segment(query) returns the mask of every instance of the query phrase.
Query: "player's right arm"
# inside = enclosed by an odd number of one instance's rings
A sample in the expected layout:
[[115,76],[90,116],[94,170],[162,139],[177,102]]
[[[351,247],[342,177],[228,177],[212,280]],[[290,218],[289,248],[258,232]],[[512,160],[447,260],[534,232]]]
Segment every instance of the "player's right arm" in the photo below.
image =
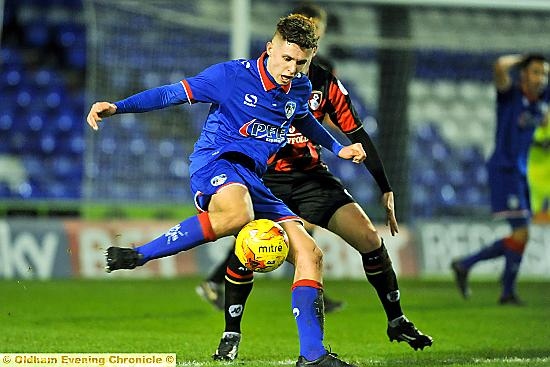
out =
[[168,106],[188,102],[187,94],[183,86],[182,82],[172,84],[158,87],[140,92],[125,99],[114,103],[106,102],[98,102],[93,104],[87,117],[87,122],[94,130],[98,130],[98,124],[104,117],[108,117],[116,114],[125,113],[140,113],[164,108]]
[[506,55],[499,57],[496,61],[494,65],[494,81],[496,89],[501,92],[508,90],[512,84],[512,78],[510,74],[510,70],[517,65],[523,60],[523,56],[518,54],[513,54],[511,55]]
[[235,74],[235,66],[241,63],[231,62],[212,65],[197,75],[172,84],[162,86],[143,91],[127,98],[113,103],[109,102],[98,102],[93,104],[87,117],[87,122],[93,130],[98,130],[98,124],[103,118],[111,116],[115,114],[130,113],[137,113],[146,112],[184,103],[206,102],[207,103],[221,103],[230,94],[231,88],[227,85],[232,85]]
[[108,102],[95,102],[92,106],[88,115],[87,116],[87,122],[90,127],[94,130],[98,130],[98,123],[102,121],[103,118],[111,116],[116,113],[117,108],[115,104]]

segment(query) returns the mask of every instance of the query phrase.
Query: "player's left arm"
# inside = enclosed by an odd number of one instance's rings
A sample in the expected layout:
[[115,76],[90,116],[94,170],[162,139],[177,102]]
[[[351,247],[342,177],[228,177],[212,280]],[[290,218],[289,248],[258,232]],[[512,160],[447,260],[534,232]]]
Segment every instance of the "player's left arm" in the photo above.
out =
[[386,212],[386,223],[390,228],[392,235],[398,232],[398,226],[395,214],[394,203],[394,195],[387,176],[382,162],[376,148],[367,132],[366,132],[349,95],[342,83],[332,74],[327,75],[329,82],[327,100],[324,107],[331,122],[343,132],[349,138],[351,142],[361,144],[366,153],[366,158],[363,162],[370,173],[377,183],[382,193],[382,203]]
[[360,163],[364,161],[366,157],[366,154],[361,144],[357,143],[346,146],[344,146],[337,141],[315,118],[309,111],[302,116],[298,116],[294,119],[293,124],[300,132],[310,139],[328,149],[341,158],[346,159],[350,159],[355,163]]
[[333,75],[333,74],[327,73],[324,75],[328,85],[327,89],[326,102],[323,106],[323,111],[332,123],[349,138],[352,143],[360,143],[366,151],[367,156],[364,163],[368,170],[376,181],[382,193],[386,193],[392,191],[382,163],[378,153],[370,137],[363,127],[363,124],[353,104],[348,92],[341,82]]
[[354,131],[345,135],[350,139],[350,141],[361,144],[365,150],[367,157],[364,162],[363,162],[377,183],[380,189],[383,194],[382,201],[386,211],[386,223],[390,228],[392,235],[398,232],[398,227],[394,207],[394,195],[387,176],[381,159],[375,146],[367,132],[362,127]]

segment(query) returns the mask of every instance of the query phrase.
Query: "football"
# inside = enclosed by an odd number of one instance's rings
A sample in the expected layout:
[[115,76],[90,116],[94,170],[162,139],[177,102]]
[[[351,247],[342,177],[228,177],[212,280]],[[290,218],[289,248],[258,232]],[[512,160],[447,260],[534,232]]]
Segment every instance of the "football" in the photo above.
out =
[[250,270],[263,273],[273,271],[283,264],[288,254],[289,248],[288,236],[280,225],[268,219],[258,219],[250,222],[242,228],[237,237],[235,247],[235,253],[243,265],[244,265]]

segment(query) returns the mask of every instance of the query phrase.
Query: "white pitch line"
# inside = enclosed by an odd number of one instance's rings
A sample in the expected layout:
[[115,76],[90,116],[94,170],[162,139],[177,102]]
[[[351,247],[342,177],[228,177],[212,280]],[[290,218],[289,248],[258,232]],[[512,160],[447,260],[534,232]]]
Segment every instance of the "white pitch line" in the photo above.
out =
[[474,362],[482,364],[499,362],[497,363],[512,363],[514,364],[519,363],[523,364],[536,363],[546,363],[550,362],[550,357],[543,357],[527,358],[513,357],[508,358],[496,358],[478,359],[474,359]]

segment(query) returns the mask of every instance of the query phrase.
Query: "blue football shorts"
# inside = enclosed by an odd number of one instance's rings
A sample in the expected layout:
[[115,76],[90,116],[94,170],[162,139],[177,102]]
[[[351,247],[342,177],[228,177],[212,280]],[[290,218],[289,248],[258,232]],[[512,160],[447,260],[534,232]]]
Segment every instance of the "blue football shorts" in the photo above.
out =
[[526,176],[522,174],[517,170],[497,167],[493,167],[489,164],[488,169],[488,179],[490,187],[491,196],[491,206],[493,214],[497,217],[512,220],[519,220],[521,225],[525,220],[525,224],[531,215],[530,196],[529,188]]
[[278,222],[282,222],[292,220],[299,220],[298,216],[293,212],[279,199],[274,196],[271,192],[263,183],[259,176],[251,169],[249,164],[245,161],[242,163],[233,158],[227,160],[222,156],[194,173],[191,177],[191,189],[194,194],[195,200],[195,205],[199,211],[207,211],[208,205],[213,195],[229,185],[240,185],[245,186],[248,190],[252,200],[255,219],[268,219]]

